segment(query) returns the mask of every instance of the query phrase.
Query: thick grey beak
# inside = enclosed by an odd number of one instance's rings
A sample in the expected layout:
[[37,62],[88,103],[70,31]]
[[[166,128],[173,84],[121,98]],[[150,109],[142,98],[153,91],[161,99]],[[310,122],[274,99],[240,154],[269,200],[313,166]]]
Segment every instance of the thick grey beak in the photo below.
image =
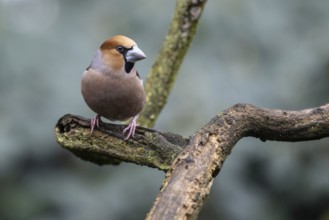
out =
[[137,47],[139,46],[135,45],[134,45],[132,49],[128,50],[126,54],[126,61],[129,62],[134,63],[138,61],[146,58],[146,56],[142,50]]

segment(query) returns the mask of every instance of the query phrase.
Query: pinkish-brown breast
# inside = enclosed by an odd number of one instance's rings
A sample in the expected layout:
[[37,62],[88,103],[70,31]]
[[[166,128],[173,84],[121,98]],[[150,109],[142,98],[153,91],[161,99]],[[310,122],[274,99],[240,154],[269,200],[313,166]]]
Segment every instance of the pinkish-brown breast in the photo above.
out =
[[145,105],[146,98],[143,86],[136,74],[136,70],[134,70],[128,74],[125,73],[121,74],[102,74],[91,69],[84,71],[81,83],[81,91],[87,105],[96,113],[110,120],[126,120],[140,113]]

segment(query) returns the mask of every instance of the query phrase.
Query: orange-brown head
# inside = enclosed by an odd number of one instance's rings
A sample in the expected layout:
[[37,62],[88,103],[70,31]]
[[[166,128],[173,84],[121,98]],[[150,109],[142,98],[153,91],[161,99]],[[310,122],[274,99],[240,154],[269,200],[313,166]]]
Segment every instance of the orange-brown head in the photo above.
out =
[[115,71],[119,71],[124,68],[125,72],[128,73],[130,72],[134,65],[134,63],[147,57],[145,56],[143,51],[139,49],[135,41],[125,36],[121,35],[115,35],[101,44],[100,48],[101,56],[103,64],[104,64],[110,69]]

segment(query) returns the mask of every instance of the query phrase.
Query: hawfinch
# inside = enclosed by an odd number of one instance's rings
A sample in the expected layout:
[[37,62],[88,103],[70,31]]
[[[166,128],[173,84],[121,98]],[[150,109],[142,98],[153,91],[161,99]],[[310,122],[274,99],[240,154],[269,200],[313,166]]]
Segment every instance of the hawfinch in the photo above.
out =
[[137,71],[134,66],[136,62],[147,57],[132,39],[121,35],[117,35],[105,41],[97,51],[88,67],[84,72],[82,76],[81,87],[82,94],[86,103],[97,115],[91,119],[91,135],[96,127],[98,127],[101,120],[101,116],[113,121],[117,120],[122,121],[132,118],[131,122],[123,131],[123,135],[127,134],[125,140],[133,136],[136,128],[136,121],[146,102],[146,97],[142,81]]

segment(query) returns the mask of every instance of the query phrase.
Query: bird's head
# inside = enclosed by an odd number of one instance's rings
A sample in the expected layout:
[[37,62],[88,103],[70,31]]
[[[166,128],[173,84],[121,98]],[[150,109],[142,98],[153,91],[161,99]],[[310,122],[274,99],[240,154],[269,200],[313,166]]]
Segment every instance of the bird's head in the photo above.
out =
[[125,73],[129,73],[134,66],[135,62],[146,58],[144,53],[137,45],[133,40],[125,36],[121,35],[116,35],[107,40],[100,46],[100,50],[102,54],[103,62],[114,70],[119,70],[124,67]]

